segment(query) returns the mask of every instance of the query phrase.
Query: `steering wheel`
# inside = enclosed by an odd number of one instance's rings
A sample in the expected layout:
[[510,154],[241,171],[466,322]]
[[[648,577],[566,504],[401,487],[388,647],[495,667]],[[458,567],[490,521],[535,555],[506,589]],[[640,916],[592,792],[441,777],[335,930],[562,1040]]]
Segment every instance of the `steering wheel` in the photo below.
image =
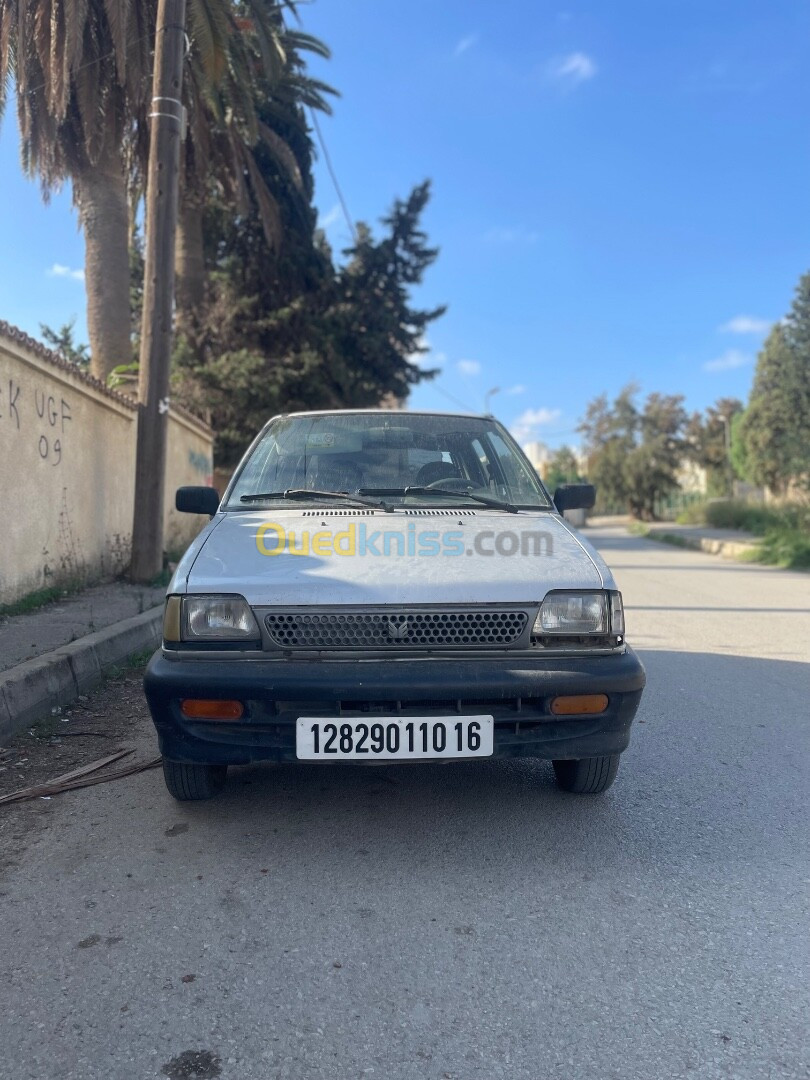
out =
[[454,491],[470,492],[477,486],[469,481],[462,478],[455,477],[446,477],[438,480],[425,486],[429,489],[443,489]]

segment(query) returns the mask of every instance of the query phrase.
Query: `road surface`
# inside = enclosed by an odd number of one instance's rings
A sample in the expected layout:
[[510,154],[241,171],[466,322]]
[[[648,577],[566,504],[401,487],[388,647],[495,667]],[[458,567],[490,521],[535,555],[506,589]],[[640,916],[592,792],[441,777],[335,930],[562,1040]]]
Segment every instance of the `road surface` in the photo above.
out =
[[637,727],[614,788],[603,797],[573,797],[556,791],[548,764],[525,762],[323,770],[255,768],[234,771],[223,798],[187,807],[171,802],[156,771],[28,806],[19,819],[19,853],[0,880],[0,1073],[14,1080],[222,1077],[226,1080],[542,1080],[546,1078],[791,1078],[810,1076],[808,948],[808,726],[810,718],[810,575],[744,566],[646,541],[607,527],[589,531],[615,570],[628,607],[629,638],[642,653],[649,679]]

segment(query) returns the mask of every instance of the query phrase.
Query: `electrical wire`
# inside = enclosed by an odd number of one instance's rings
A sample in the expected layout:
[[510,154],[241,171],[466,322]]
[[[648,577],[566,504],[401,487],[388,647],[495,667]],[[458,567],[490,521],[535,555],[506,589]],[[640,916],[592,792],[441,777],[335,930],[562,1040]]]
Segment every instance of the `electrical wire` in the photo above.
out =
[[[71,77],[88,68],[96,65],[116,55],[117,51],[114,49],[105,54],[102,54],[72,70]],[[150,32],[135,39],[126,46],[125,52],[128,52],[145,41],[153,39],[154,35]],[[48,83],[44,82],[38,86],[27,90],[24,92],[30,95],[35,94],[47,88]]]
[[467,404],[442,387],[441,385],[435,382],[426,382],[425,388],[433,389],[449,400],[469,413],[477,412]]
[[314,130],[324,158],[325,163],[334,187],[346,222],[350,231],[353,241],[357,243],[357,233],[341,188],[330,156],[325,142],[315,110],[310,106],[309,111]]

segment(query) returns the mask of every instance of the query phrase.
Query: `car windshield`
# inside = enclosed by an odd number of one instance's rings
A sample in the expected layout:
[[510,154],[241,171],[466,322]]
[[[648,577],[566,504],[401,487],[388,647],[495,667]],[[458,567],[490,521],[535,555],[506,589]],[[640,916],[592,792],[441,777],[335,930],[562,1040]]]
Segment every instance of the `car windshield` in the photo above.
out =
[[501,503],[520,509],[549,509],[552,504],[536,474],[506,429],[492,418],[400,413],[386,414],[357,412],[290,416],[274,419],[264,432],[241,467],[224,508],[231,510],[261,506],[265,498],[269,504],[282,503],[286,492],[294,492],[298,502],[305,501],[308,489],[322,506],[325,492],[384,500],[387,505],[429,506],[476,507]]

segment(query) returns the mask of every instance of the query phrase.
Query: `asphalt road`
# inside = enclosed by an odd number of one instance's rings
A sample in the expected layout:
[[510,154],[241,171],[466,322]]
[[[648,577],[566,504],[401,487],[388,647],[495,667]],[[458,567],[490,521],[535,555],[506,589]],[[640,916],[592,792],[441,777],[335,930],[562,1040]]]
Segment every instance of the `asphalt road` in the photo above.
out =
[[158,771],[66,795],[30,809],[37,822],[20,826],[27,849],[0,882],[0,1073],[11,1080],[222,1077],[226,1080],[442,1080],[577,1078],[793,1078],[810,1076],[808,886],[808,729],[810,710],[810,576],[746,566],[655,544],[606,528],[590,532],[616,571],[628,608],[629,635],[647,665],[648,685],[633,740],[611,792],[591,799],[558,793],[545,763],[236,770],[218,802],[184,807],[170,801]]

